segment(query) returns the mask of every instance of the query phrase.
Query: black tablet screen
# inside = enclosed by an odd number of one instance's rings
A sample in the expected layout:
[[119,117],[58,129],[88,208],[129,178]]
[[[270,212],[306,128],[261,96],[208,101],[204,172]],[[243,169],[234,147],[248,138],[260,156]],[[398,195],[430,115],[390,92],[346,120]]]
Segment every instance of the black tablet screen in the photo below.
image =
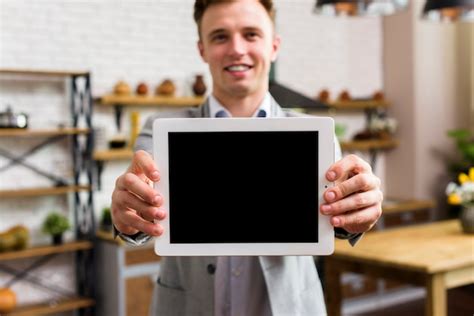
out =
[[170,243],[293,243],[318,242],[318,131],[282,131],[260,132],[169,132],[169,141]]

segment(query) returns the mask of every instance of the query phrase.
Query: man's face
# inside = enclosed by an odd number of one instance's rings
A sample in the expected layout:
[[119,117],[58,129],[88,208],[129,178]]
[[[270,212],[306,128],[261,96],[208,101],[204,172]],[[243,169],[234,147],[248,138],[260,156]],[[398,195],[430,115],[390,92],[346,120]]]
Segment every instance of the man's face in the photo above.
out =
[[268,77],[271,62],[276,59],[280,41],[278,37],[274,35],[273,24],[264,7],[256,0],[236,0],[236,1],[212,5],[204,13],[201,23],[201,39],[198,44],[200,53],[204,61],[209,64],[210,69],[213,79],[213,94],[218,97],[243,97],[258,93],[264,93],[268,88]]

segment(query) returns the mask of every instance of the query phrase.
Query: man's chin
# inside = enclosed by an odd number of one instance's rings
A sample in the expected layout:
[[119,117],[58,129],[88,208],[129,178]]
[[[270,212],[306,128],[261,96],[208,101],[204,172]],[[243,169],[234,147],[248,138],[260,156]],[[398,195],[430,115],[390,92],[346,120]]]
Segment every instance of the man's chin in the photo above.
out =
[[237,84],[235,85],[229,86],[227,90],[231,96],[244,97],[250,95],[254,93],[258,90],[255,86],[251,86],[247,84]]

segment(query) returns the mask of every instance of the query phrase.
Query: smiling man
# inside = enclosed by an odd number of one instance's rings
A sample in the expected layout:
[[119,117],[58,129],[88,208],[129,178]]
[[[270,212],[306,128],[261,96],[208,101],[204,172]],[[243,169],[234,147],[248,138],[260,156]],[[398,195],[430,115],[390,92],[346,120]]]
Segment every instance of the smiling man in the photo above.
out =
[[[160,180],[160,174],[150,154],[152,150],[152,121],[159,117],[291,117],[297,114],[282,110],[268,92],[268,84],[270,65],[276,58],[280,47],[280,39],[275,33],[273,18],[274,10],[272,0],[196,0],[194,7],[194,18],[197,24],[199,35],[198,48],[203,60],[208,64],[213,78],[212,93],[203,105],[196,109],[190,109],[153,116],[146,123],[137,141],[136,151],[129,169],[117,179],[112,198],[112,216],[117,235],[130,243],[141,244],[153,236],[160,236],[164,231],[159,222],[165,218],[167,210],[163,208],[163,197],[150,185]],[[312,257],[285,256],[287,257],[163,257],[151,315],[325,315],[326,311],[320,282]],[[351,155],[336,162],[326,173],[327,179],[337,184],[324,193],[325,202],[319,211],[330,217],[331,224],[335,227],[336,237],[348,239],[353,245],[362,233],[370,229],[381,215],[381,204],[383,196],[380,190],[380,180],[373,174],[369,165],[357,156]],[[244,209],[240,217],[246,218]]]

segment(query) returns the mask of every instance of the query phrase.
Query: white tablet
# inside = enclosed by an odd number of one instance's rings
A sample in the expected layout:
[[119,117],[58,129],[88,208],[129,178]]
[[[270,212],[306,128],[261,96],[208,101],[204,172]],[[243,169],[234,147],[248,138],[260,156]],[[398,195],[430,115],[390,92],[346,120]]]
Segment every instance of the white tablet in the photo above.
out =
[[334,248],[334,230],[327,216],[322,215],[319,210],[325,188],[334,185],[326,180],[325,173],[334,161],[334,121],[330,118],[306,118],[218,118],[158,119],[154,121],[153,132],[154,157],[161,174],[161,179],[156,185],[156,189],[163,195],[168,216],[162,222],[164,234],[155,240],[155,252],[161,256],[291,255],[327,255],[332,253]]

